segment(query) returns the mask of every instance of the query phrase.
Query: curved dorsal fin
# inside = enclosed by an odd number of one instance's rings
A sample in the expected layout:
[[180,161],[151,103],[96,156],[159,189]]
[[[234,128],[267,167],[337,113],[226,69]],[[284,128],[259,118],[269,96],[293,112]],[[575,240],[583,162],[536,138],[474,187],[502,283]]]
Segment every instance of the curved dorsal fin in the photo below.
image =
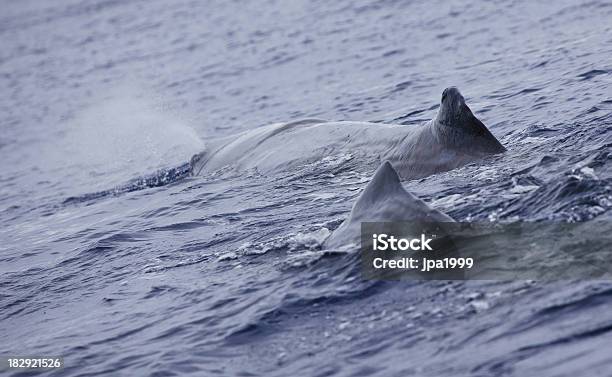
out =
[[[402,219],[403,216],[409,216],[419,213],[425,205],[421,200],[404,189],[402,185],[398,174],[389,161],[385,161],[376,171],[372,179],[366,186],[358,198],[353,207],[351,213],[350,218],[355,219],[367,219],[367,221],[394,221]],[[413,209],[406,214],[405,208]]]
[[377,170],[372,179],[367,185],[356,201],[348,218],[330,236],[324,243],[324,247],[331,248],[352,244],[357,245],[359,241],[361,222],[401,222],[412,221],[435,222],[453,222],[452,218],[441,212],[429,206],[419,198],[405,190],[396,171],[389,161],[385,161]]
[[399,176],[389,161],[385,161],[376,171],[373,177],[361,194],[358,201],[364,200],[367,201],[373,201],[380,197],[386,196],[388,193],[396,191],[400,189],[403,190]]

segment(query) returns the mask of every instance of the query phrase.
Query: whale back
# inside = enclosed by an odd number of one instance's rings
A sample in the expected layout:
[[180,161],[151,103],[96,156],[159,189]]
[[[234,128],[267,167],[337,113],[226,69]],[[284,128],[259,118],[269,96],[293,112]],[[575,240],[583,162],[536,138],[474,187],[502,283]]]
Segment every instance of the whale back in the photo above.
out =
[[372,179],[362,192],[355,203],[349,216],[328,238],[322,246],[326,249],[341,249],[358,245],[360,241],[361,222],[398,222],[403,221],[444,222],[453,222],[452,218],[441,212],[429,206],[424,202],[404,189],[397,173],[389,161],[385,161],[377,170]]
[[447,88],[444,92],[438,113],[434,119],[421,126],[405,126],[365,122],[326,122],[315,118],[286,123],[279,123],[256,128],[239,134],[216,140],[207,140],[205,151],[194,156],[191,161],[192,174],[196,175],[205,172],[211,172],[227,167],[237,171],[252,170],[265,175],[283,171],[293,171],[301,166],[310,165],[326,158],[334,159],[339,156],[349,156],[361,162],[359,168],[370,170],[386,159],[394,164],[403,180],[411,180],[454,169],[489,155],[504,152],[504,148],[481,121],[473,114],[456,88]]
[[190,163],[193,176],[201,173],[206,166],[206,171],[213,171],[222,167],[236,163],[246,156],[252,157],[251,154],[261,145],[267,141],[281,134],[290,132],[295,129],[315,124],[327,122],[324,120],[311,118],[285,123],[276,123],[260,127],[237,134],[215,140],[211,140],[205,151],[197,154],[192,157]]

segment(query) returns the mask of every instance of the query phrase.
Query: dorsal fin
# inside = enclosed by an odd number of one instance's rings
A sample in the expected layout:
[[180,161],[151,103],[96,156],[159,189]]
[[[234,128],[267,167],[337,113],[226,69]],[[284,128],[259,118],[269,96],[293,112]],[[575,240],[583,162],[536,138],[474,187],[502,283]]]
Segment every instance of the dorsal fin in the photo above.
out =
[[398,174],[389,161],[385,161],[376,171],[372,179],[366,186],[359,198],[358,202],[363,200],[369,202],[374,201],[379,197],[383,197],[394,191],[403,190]]
[[483,155],[502,153],[506,150],[487,128],[473,113],[466,103],[464,98],[456,87],[450,87],[443,91],[441,103],[435,118],[434,124],[436,133],[445,145],[464,150],[470,154]]
[[330,236],[324,243],[324,248],[332,248],[352,244],[359,244],[361,222],[392,222],[413,221],[436,222],[453,222],[452,218],[428,205],[416,196],[405,190],[396,171],[389,162],[385,161],[377,170],[372,179],[367,185],[356,201],[348,218]]
[[377,170],[371,180],[358,198],[353,207],[349,219],[353,221],[399,221],[413,219],[423,219],[428,217],[433,213],[437,212],[429,207],[420,199],[406,190],[402,185],[398,174],[389,161],[385,161]]

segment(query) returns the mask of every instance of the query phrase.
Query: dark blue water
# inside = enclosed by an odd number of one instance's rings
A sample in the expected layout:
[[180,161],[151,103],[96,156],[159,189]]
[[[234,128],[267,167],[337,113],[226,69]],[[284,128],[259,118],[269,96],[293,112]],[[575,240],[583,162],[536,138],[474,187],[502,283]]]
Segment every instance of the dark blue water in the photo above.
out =
[[612,217],[612,4],[604,1],[580,2],[477,1],[261,2],[225,1],[62,1],[3,2],[0,24],[0,355],[64,355],[66,368],[50,375],[225,375],[612,376],[612,283],[599,281],[431,282],[378,282],[361,280],[358,255],[323,253],[319,244],[345,217],[370,175],[359,173],[352,156],[335,156],[293,172],[271,176],[223,172],[191,178],[186,163],[212,139],[270,123],[309,117],[417,124],[434,116],[443,87],[459,86],[471,108],[510,151],[451,172],[404,184],[407,188],[458,220],[535,220],[581,222]]

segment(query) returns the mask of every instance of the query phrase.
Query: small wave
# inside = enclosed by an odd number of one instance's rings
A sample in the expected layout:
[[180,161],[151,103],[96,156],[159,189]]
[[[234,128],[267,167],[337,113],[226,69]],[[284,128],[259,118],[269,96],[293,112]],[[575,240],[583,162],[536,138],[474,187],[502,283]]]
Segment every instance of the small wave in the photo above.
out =
[[612,181],[599,179],[592,168],[588,167],[573,169],[562,176],[545,184],[522,185],[518,184],[511,188],[516,193],[517,187],[522,187],[521,191],[529,193],[514,202],[501,214],[505,217],[523,214],[527,209],[534,214],[536,220],[563,220],[569,222],[574,222],[590,220],[612,208]]
[[589,80],[597,76],[609,74],[611,71],[609,70],[595,69],[583,73],[577,76],[583,80]]
[[245,256],[265,254],[272,251],[282,250],[289,253],[304,252],[311,252],[315,250],[319,250],[323,242],[331,233],[329,229],[324,227],[315,230],[291,234],[273,238],[262,242],[246,242],[239,246],[238,250],[225,253],[219,256],[219,261],[236,259],[241,256]]

